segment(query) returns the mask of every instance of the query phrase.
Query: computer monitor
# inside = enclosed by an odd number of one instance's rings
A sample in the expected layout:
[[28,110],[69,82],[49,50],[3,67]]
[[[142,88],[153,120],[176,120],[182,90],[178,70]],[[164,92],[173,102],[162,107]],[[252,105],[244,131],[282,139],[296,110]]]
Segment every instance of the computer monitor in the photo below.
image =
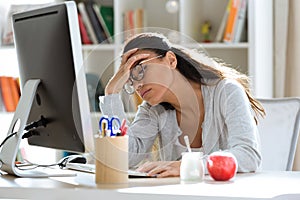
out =
[[[92,151],[93,147],[92,137],[92,128],[89,108],[88,95],[82,57],[81,41],[78,22],[78,18],[76,4],[70,1],[59,4],[54,4],[41,8],[12,15],[15,44],[18,60],[20,76],[21,90],[21,97],[9,129],[8,135],[12,134],[17,131],[16,136],[9,138],[3,147],[0,154],[0,159],[2,163],[2,170],[18,176],[37,176],[34,174],[22,171],[15,167],[15,160],[19,146],[22,137],[28,137],[28,143],[34,145],[76,152],[81,152]],[[41,126],[31,129],[27,134],[24,130],[30,124],[37,121],[42,122]]]

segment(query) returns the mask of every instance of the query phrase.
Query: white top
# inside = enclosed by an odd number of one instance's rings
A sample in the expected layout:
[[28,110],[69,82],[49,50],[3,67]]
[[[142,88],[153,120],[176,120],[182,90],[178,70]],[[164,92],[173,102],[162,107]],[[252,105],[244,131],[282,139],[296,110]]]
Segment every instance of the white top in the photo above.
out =
[[[256,171],[260,165],[261,159],[259,144],[259,137],[252,110],[245,92],[241,85],[234,80],[224,79],[215,84],[203,85],[201,86],[205,112],[204,120],[202,126],[202,150],[205,154],[209,154],[215,151],[222,150],[229,151],[234,154],[238,162],[238,171],[243,172]],[[139,107],[135,118],[129,128],[128,134],[129,136],[129,167],[133,167],[150,155],[152,146],[157,136],[160,138],[160,154],[161,160],[169,161],[181,159],[181,153],[187,151],[186,147],[180,144],[178,137],[183,134],[177,123],[176,114],[176,110],[166,110],[160,105],[152,106],[144,101]],[[123,119],[125,116],[123,105],[119,94],[111,94],[111,95],[99,97],[100,101],[100,108],[103,114],[110,116],[118,116]]]

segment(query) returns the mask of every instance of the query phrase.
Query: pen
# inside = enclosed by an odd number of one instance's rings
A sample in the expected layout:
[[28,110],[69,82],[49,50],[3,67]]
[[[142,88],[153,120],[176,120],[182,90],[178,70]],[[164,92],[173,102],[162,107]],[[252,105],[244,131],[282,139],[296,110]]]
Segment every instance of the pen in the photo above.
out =
[[101,123],[101,137],[105,137],[106,135],[107,122],[103,120]]
[[116,132],[116,136],[122,136],[122,134],[121,130],[117,130]]
[[121,137],[122,136],[126,135],[128,127],[126,125],[126,119],[123,119],[122,122],[120,129],[121,133]]
[[[117,135],[116,132],[119,131],[121,132],[121,123],[119,118],[114,116],[110,118],[108,116],[104,116],[100,118],[99,123],[100,133],[102,137],[109,136],[107,137],[112,137]],[[122,126],[125,126],[125,122],[124,125]],[[120,136],[122,135],[120,134],[119,134]]]

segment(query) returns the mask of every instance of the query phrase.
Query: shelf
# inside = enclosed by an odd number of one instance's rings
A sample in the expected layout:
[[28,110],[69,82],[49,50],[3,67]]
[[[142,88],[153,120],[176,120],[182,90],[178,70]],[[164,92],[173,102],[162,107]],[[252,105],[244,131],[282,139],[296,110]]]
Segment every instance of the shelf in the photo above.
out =
[[115,47],[115,45],[113,44],[99,44],[95,45],[82,45],[82,50],[85,51],[114,51]]
[[249,44],[246,42],[242,43],[229,43],[231,44],[225,43],[191,43],[183,45],[189,48],[196,48],[196,49],[200,47],[207,49],[245,49],[249,48]]
[[[197,48],[201,47],[207,49],[245,49],[249,48],[249,44],[246,42],[242,43],[234,43],[230,44],[224,43],[193,43],[185,44],[184,46],[191,48]],[[115,50],[115,45],[113,44],[100,44],[98,45],[83,45],[82,47],[83,51],[89,51],[93,50],[100,51],[107,51],[107,50],[111,51]]]
[[0,50],[11,50],[15,48],[14,45],[3,45],[1,46],[0,44]]
[[[115,47],[115,45],[113,44],[99,44],[97,45],[82,45],[82,49],[85,50],[89,51],[90,50],[111,50],[113,51]],[[15,49],[14,46],[0,46],[0,51],[13,50]]]
[[[113,51],[115,49],[115,45],[113,44],[99,44],[95,45],[82,45],[83,52],[84,51],[98,50],[96,51],[106,50]],[[14,45],[11,45],[7,46],[0,46],[0,51],[14,50],[15,49]]]

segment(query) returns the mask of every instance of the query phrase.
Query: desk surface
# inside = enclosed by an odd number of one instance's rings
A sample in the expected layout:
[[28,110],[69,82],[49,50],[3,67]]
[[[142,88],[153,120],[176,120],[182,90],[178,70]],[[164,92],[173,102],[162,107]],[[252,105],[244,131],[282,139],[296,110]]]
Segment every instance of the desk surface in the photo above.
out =
[[96,185],[94,179],[94,174],[79,173],[75,177],[43,178],[20,178],[8,175],[4,175],[0,177],[0,198],[23,199],[53,199],[57,200],[95,198],[105,197],[110,200],[117,199],[143,200],[152,199],[158,200],[177,199],[195,199],[199,200],[204,199],[270,199],[300,199],[300,172],[270,172],[250,173],[238,174],[232,181],[222,182],[213,181],[209,176],[206,176],[203,182],[197,183],[181,183],[179,178],[161,178],[129,179],[128,184],[110,185]]

